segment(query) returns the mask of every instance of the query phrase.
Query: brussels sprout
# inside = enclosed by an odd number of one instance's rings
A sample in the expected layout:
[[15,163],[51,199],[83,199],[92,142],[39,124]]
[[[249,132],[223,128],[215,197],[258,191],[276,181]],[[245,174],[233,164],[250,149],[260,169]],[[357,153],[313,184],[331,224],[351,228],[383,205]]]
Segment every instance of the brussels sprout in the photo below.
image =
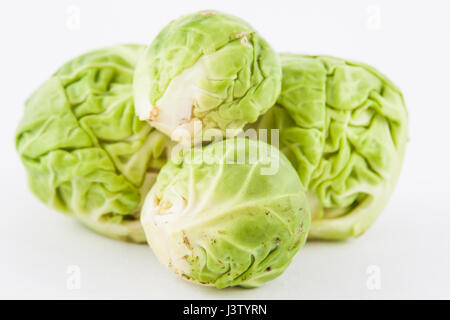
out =
[[261,38],[251,26],[241,19],[215,11],[204,11],[183,17],[171,23],[161,31],[139,60],[135,70],[134,93],[137,113],[141,120],[147,120],[156,128],[178,141],[195,140],[197,133],[212,132],[222,136],[227,129],[230,135],[237,135],[246,123],[253,123],[274,104],[279,94],[281,86],[281,67],[278,56],[265,40]]
[[358,236],[368,229],[385,206],[393,190],[400,171],[407,140],[407,112],[401,92],[385,77],[371,67],[358,63],[348,62],[338,58],[305,56],[284,53],[281,57],[283,72],[282,91],[276,105],[258,121],[257,128],[279,128],[279,147],[293,164],[309,193],[312,221],[309,238],[337,240]]
[[139,212],[142,195],[147,193],[156,179],[156,173],[166,161],[166,150],[170,143],[170,139],[154,129],[146,122],[140,121],[135,114],[132,92],[132,81],[135,62],[143,47],[136,45],[121,45],[87,53],[65,64],[27,100],[24,115],[19,125],[16,138],[16,146],[28,174],[29,185],[32,191],[41,201],[58,210],[72,215],[94,230],[109,237],[136,242],[144,242],[145,238],[139,219]]
[[[239,138],[234,138],[214,143],[202,149],[194,148],[184,154],[182,161],[178,163],[170,161],[163,167],[154,186],[146,198],[141,215],[141,220],[149,243],[159,260],[187,280],[220,288],[231,286],[256,287],[280,275],[286,268],[298,250],[304,245],[310,223],[310,217],[307,205],[307,198],[300,180],[291,164],[276,148],[262,142]],[[268,167],[277,168],[269,173],[263,171]]]

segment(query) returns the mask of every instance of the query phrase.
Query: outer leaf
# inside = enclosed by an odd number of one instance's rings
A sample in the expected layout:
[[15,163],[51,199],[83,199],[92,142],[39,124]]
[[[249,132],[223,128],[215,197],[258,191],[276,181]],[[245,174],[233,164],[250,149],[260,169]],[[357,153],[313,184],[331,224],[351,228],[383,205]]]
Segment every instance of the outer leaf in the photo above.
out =
[[182,17],[165,27],[147,49],[136,67],[134,90],[138,115],[143,119],[149,120],[152,125],[174,138],[176,131],[181,128],[195,133],[194,123],[201,123],[204,129],[234,130],[239,131],[247,122],[254,122],[275,103],[280,91],[281,83],[281,68],[278,56],[268,44],[253,28],[244,21],[233,16],[213,11],[204,11]]
[[149,190],[156,177],[155,170],[159,169],[166,160],[165,149],[169,142],[167,137],[153,129],[145,122],[139,120],[135,114],[132,92],[132,82],[134,66],[137,58],[143,47],[135,45],[123,45],[90,52],[67,63],[60,69],[34,93],[26,103],[25,111],[17,131],[16,146],[27,171],[30,188],[39,199],[50,206],[72,215],[93,229],[110,237],[137,242],[146,241],[139,220],[139,213],[141,194]]
[[396,182],[400,171],[407,139],[407,112],[401,92],[385,77],[373,68],[362,64],[349,62],[337,58],[285,54],[281,56],[283,68],[283,78],[282,91],[276,105],[260,119],[256,128],[280,128],[280,147],[294,165],[302,181],[309,191],[313,220],[309,237],[312,238],[337,240],[360,235],[373,223],[388,201]]
[[[184,278],[202,284],[213,285],[219,288],[234,286],[256,287],[280,275],[286,268],[296,253],[304,244],[309,227],[310,219],[306,196],[301,183],[289,161],[275,148],[261,142],[238,138],[215,143],[203,149],[194,149],[186,154],[180,164],[169,162],[162,170],[155,185],[147,197],[142,212],[142,221],[149,243],[161,262],[171,267]],[[278,166],[278,170],[265,175],[265,169]]]

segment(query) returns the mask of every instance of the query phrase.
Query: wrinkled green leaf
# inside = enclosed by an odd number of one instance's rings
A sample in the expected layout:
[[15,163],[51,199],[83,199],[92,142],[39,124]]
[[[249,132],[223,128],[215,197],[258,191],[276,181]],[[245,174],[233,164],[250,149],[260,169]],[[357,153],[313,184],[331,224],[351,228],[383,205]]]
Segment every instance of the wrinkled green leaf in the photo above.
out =
[[72,215],[93,229],[110,237],[137,242],[144,242],[145,238],[139,222],[139,211],[142,194],[148,191],[156,178],[156,172],[166,161],[166,149],[169,144],[168,138],[137,117],[135,113],[132,92],[133,73],[136,60],[143,47],[136,45],[123,45],[90,52],[70,61],[62,67],[27,100],[23,116],[17,131],[16,146],[27,171],[30,189],[41,201],[54,208]]
[[[156,183],[147,197],[142,212],[142,223],[150,245],[161,262],[173,268],[179,275],[194,282],[223,288],[230,286],[256,287],[278,276],[285,270],[296,253],[305,243],[310,223],[310,217],[305,191],[291,164],[277,149],[265,143],[239,138],[215,143],[201,149],[197,148],[186,153],[180,163],[170,161],[163,167]],[[270,167],[277,169],[267,171]]]
[[192,124],[201,122],[203,129],[234,130],[238,132],[246,123],[254,122],[275,103],[280,91],[281,83],[281,68],[278,56],[264,39],[246,22],[236,17],[218,12],[207,12],[203,11],[176,19],[164,28],[147,49],[136,67],[134,90],[137,112],[141,119],[149,120],[152,125],[172,137],[178,128],[184,128],[192,134],[195,130]]
[[280,130],[280,148],[295,167],[302,181],[309,191],[313,219],[309,238],[338,240],[360,235],[371,225],[387,203],[397,180],[400,171],[407,139],[408,115],[401,92],[385,77],[369,66],[336,58],[321,56],[316,57],[291,54],[282,54],[281,58],[283,71],[282,91],[276,105],[269,112],[262,116],[254,127]]

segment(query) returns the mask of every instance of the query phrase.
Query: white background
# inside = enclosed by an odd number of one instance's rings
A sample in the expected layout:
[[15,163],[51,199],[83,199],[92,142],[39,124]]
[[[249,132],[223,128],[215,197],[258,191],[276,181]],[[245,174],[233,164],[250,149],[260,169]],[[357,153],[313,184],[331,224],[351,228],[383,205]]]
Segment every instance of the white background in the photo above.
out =
[[[175,298],[235,299],[386,298],[450,298],[450,80],[450,7],[448,1],[361,1],[240,0],[204,1],[143,1],[42,0],[38,1],[0,1],[0,93],[1,113],[0,140],[1,144],[0,211],[0,298]],[[358,239],[339,243],[316,242],[307,244],[282,276],[258,289],[233,289],[219,290],[197,286],[181,280],[160,264],[147,246],[129,244],[103,238],[88,230],[71,218],[60,215],[38,202],[27,189],[25,173],[14,148],[14,131],[21,116],[25,99],[64,62],[88,50],[119,43],[149,43],[164,25],[176,17],[201,9],[217,9],[240,16],[250,22],[278,51],[334,55],[371,64],[386,74],[403,90],[410,113],[410,140],[400,181],[388,207],[369,231]],[[81,288],[74,290],[67,288],[68,268],[72,265],[79,266],[81,274]],[[369,285],[371,277],[379,273],[381,282],[378,290]]]

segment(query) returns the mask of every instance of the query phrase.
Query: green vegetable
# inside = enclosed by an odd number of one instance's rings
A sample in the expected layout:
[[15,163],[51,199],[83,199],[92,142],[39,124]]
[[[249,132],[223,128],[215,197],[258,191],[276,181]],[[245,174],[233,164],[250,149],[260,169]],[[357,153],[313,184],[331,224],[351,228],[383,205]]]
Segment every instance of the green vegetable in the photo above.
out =
[[169,161],[162,169],[154,186],[146,198],[142,212],[141,218],[148,242],[161,262],[167,265],[184,278],[198,283],[222,288],[230,286],[256,287],[280,275],[287,267],[293,257],[305,242],[310,223],[310,217],[307,205],[307,198],[300,180],[291,164],[276,148],[262,142],[239,138],[214,143],[202,149],[198,148],[192,149],[185,154],[180,162]]
[[282,91],[276,105],[260,119],[256,127],[266,129],[280,129],[279,147],[294,165],[303,183],[309,192],[312,220],[309,238],[337,240],[359,235],[368,229],[386,205],[396,183],[400,170],[407,140],[407,129],[408,115],[401,92],[385,77],[371,67],[358,63],[348,62],[338,58],[305,56],[284,53],[281,57],[283,72]]
[[134,83],[134,91],[137,113],[142,120],[148,120],[155,127],[178,141],[193,141],[198,132],[219,135],[223,135],[227,129],[229,134],[238,134],[246,123],[253,123],[274,104],[279,94],[281,86],[281,68],[278,56],[268,44],[251,26],[241,19],[215,11],[204,11],[186,16],[174,21],[164,28],[143,54],[136,67]]
[[166,161],[166,150],[169,145],[169,139],[138,118],[135,114],[132,92],[133,73],[136,60],[143,47],[136,45],[121,45],[84,54],[64,65],[27,100],[24,114],[17,131],[16,146],[28,174],[29,185],[32,191],[41,201],[58,210],[72,215],[94,230],[109,237],[136,242],[145,242],[145,237],[138,218],[142,194],[146,194],[156,179],[156,173]]

